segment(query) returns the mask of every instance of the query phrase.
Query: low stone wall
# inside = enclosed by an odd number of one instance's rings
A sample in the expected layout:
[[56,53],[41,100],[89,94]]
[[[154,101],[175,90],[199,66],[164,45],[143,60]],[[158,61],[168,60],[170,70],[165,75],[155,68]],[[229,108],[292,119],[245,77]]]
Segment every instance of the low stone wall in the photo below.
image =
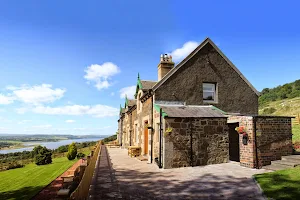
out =
[[225,118],[165,118],[165,132],[169,127],[173,131],[164,134],[164,144],[163,149],[164,153],[163,160],[163,168],[174,168],[190,166],[196,166],[223,163],[228,162],[229,154],[228,132],[227,119]]

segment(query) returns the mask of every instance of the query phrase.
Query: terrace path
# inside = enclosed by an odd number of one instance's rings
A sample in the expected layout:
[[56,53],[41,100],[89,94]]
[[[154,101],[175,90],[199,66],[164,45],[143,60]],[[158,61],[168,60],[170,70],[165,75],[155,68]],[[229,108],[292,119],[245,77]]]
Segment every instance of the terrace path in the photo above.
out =
[[130,158],[127,154],[127,149],[111,148],[108,149],[102,148],[97,176],[93,183],[90,199],[128,199],[133,200],[140,199],[144,200],[161,199],[165,200],[192,199],[264,199],[257,186],[251,178],[253,174],[268,172],[268,170],[260,169],[259,170],[242,167],[238,163],[232,162],[228,163],[196,167],[191,167],[172,169],[160,169],[154,164],[147,164],[147,162],[140,161],[135,158]]

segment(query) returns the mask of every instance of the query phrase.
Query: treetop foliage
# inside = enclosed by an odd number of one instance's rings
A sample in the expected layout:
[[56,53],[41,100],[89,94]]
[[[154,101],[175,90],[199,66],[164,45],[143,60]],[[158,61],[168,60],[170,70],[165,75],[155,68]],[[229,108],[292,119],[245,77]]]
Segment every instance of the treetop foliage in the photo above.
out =
[[274,88],[265,88],[261,91],[261,95],[259,98],[259,105],[263,105],[269,102],[278,100],[287,99],[298,97],[300,97],[300,79],[290,83],[288,83],[281,86],[281,85]]

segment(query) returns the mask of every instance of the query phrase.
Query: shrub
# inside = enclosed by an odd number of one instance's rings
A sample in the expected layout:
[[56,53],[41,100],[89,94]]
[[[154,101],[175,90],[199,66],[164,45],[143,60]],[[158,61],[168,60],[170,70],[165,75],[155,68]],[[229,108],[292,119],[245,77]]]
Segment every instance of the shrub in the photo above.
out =
[[277,111],[276,110],[274,107],[269,107],[271,108],[267,108],[263,109],[262,115],[263,114],[272,114]]
[[43,148],[39,148],[38,154],[35,157],[35,163],[38,165],[42,165],[51,164],[52,162],[52,154],[51,150],[46,148],[47,147],[41,147]]
[[7,170],[13,169],[20,168],[24,167],[25,165],[18,163],[9,163],[9,164],[6,169]]
[[117,139],[117,135],[116,134],[103,139],[102,141],[105,143],[107,143],[111,141],[113,141]]
[[76,158],[77,152],[77,148],[74,142],[73,143],[69,145],[67,156],[68,159],[70,160],[74,160]]
[[80,152],[80,153],[77,154],[77,158],[79,159],[85,157],[85,154]]

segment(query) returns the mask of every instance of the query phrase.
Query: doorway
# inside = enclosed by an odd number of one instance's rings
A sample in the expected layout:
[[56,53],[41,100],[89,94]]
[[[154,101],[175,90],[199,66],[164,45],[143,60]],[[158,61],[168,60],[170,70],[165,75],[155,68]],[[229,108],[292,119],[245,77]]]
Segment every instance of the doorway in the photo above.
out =
[[239,139],[239,135],[235,128],[239,126],[239,123],[228,123],[229,131],[229,160],[233,161],[240,162],[240,150]]
[[148,121],[145,121],[144,126],[144,155],[147,155],[148,153],[148,141],[149,143],[148,138]]

